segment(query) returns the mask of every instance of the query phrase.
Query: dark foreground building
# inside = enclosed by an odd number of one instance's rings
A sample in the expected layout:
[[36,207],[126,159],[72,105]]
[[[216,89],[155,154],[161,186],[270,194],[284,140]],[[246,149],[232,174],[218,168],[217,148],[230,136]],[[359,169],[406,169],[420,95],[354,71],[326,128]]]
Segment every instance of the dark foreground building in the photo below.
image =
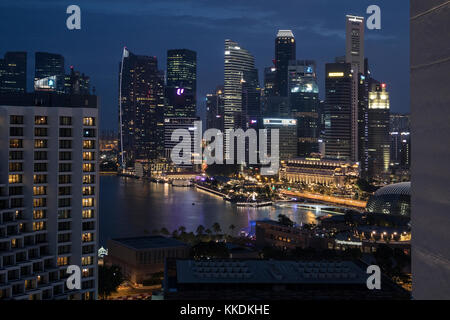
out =
[[164,286],[164,299],[168,300],[205,299],[219,300],[224,299],[242,300],[257,299],[297,299],[301,300],[322,299],[408,299],[410,295],[383,276],[381,280],[383,284],[381,290],[369,290],[366,285],[367,277],[366,271],[367,265],[360,262],[346,261],[329,262],[323,261],[310,261],[242,260],[233,259],[193,260],[171,259],[166,262]]
[[153,274],[163,271],[166,258],[186,258],[189,253],[189,245],[174,239],[161,236],[145,236],[143,237],[137,237],[112,239],[108,241],[108,256],[105,257],[105,263],[109,265],[117,265],[121,267],[123,275],[132,282],[137,283],[142,283],[145,279],[150,279]]

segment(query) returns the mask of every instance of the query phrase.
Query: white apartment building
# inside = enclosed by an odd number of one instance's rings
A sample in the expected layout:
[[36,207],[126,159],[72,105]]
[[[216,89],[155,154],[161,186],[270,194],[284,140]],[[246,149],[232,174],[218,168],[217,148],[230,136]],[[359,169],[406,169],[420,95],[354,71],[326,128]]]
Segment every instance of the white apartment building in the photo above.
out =
[[[98,153],[98,120],[97,98],[93,96],[75,96],[44,93],[32,93],[18,96],[0,96],[0,299],[29,299],[33,300],[48,299],[96,299],[97,295],[98,206],[98,192],[99,188],[97,159]],[[81,270],[81,290],[68,290],[66,283],[68,275],[66,270],[69,265],[78,265]]]

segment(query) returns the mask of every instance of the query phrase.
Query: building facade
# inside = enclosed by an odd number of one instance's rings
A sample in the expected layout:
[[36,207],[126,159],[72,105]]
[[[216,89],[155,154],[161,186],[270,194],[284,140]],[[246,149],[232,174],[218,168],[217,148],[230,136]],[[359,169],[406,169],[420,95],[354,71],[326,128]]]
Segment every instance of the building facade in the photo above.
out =
[[173,117],[196,117],[196,102],[197,72],[197,55],[195,51],[184,49],[175,49],[167,51],[167,70],[166,93],[166,116]]
[[35,76],[34,78],[36,91],[41,91],[40,86],[36,84],[39,83],[39,80],[52,78],[55,81],[54,86],[52,91],[56,91],[60,93],[65,93],[65,64],[63,55],[44,52],[35,52]]
[[27,92],[27,83],[26,79],[27,69],[27,52],[7,52],[2,60],[0,58],[0,93],[17,93],[22,94]]
[[288,97],[288,69],[289,61],[296,59],[296,45],[295,38],[291,30],[279,30],[276,37],[275,42],[275,64],[276,72],[275,93],[277,96]]
[[135,160],[152,160],[157,159],[163,155],[164,147],[164,83],[163,74],[158,69],[157,58],[153,57],[133,54],[125,48],[122,62],[119,66],[120,70],[119,75],[119,138],[121,150],[121,160],[122,168],[132,165]]
[[319,133],[319,89],[316,74],[316,65],[314,61],[308,60],[295,60],[289,62],[288,71],[288,81],[290,104],[290,116],[296,119],[298,131],[297,135],[298,139],[298,152],[297,156],[302,157],[306,157],[319,152],[318,143]]
[[368,137],[369,169],[369,177],[374,178],[381,177],[389,172],[390,162],[390,136],[389,132],[390,126],[390,109],[389,94],[386,89],[387,85],[382,83],[373,82],[369,94],[369,133]]
[[[290,159],[296,158],[297,152],[297,120],[293,119],[267,118],[263,118],[263,128],[267,129],[268,143],[268,150],[270,154],[274,143],[278,143],[279,157],[279,161],[286,161]],[[279,139],[276,142],[273,138],[273,134],[272,130],[278,130]]]
[[351,64],[347,63],[326,63],[325,96],[325,133],[324,137],[325,141],[325,153],[327,158],[347,161],[351,161],[353,157],[353,138],[352,113],[353,105],[352,101],[353,93],[353,75],[351,71]]
[[300,158],[287,161],[283,166],[280,175],[281,178],[289,182],[309,184],[321,184],[329,186],[335,186],[340,187],[345,186],[349,179],[356,179],[359,175],[359,168],[358,163],[326,159],[312,158]]
[[112,239],[108,241],[108,256],[105,257],[105,264],[110,265],[117,265],[121,267],[124,277],[134,283],[141,283],[145,280],[150,279],[154,273],[163,272],[166,258],[187,258],[189,255],[189,246],[184,243],[174,239],[160,236],[148,236],[146,237],[140,237]]
[[[97,98],[93,96],[76,96],[35,93],[13,97],[0,96],[0,183],[1,187],[0,204],[0,299],[97,299],[98,193],[99,188],[97,159],[98,155],[98,145],[97,141],[98,119]],[[81,268],[81,290],[69,290],[66,285],[67,271],[68,265],[75,265]]]
[[218,86],[214,93],[208,94],[206,96],[206,129],[214,128],[224,132],[224,97],[223,86]]

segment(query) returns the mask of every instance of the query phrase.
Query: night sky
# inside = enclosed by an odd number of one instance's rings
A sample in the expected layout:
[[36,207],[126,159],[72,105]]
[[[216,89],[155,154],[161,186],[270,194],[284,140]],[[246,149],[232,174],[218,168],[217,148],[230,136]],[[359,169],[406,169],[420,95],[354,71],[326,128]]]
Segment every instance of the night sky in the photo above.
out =
[[[31,87],[34,74],[34,52],[42,51],[62,54],[65,58],[67,71],[71,64],[78,70],[89,75],[101,102],[102,129],[117,129],[118,66],[124,45],[135,54],[157,56],[159,69],[166,69],[166,49],[185,48],[197,51],[198,61],[198,112],[203,118],[205,106],[205,95],[223,82],[224,39],[228,38],[236,41],[255,56],[256,63],[262,83],[264,67],[270,66],[274,55],[274,41],[278,29],[293,29],[297,44],[297,59],[313,59],[317,61],[321,94],[323,99],[324,73],[324,63],[333,62],[335,57],[345,55],[345,14],[369,16],[364,13],[369,5],[376,4],[381,7],[382,30],[366,30],[365,50],[372,74],[376,79],[387,83],[390,92],[392,112],[410,112],[409,85],[409,0],[403,0],[307,0],[279,0],[275,1],[257,0],[122,0],[82,0],[72,1],[50,0],[1,0],[0,5],[0,56],[7,51],[28,51],[28,91]],[[66,25],[66,7],[75,3],[81,7],[81,30],[67,30]]]

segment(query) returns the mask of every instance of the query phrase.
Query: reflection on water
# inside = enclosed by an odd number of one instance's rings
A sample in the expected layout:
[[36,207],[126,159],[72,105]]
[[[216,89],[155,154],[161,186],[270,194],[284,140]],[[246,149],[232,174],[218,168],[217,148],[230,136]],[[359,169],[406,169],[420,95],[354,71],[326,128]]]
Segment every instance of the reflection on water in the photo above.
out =
[[250,220],[269,219],[277,220],[278,214],[284,214],[297,223],[315,223],[318,212],[313,209],[290,203],[286,203],[270,207],[256,208],[247,208],[237,207],[216,196],[190,188],[173,187],[167,184],[157,184],[128,178],[113,176],[100,176],[100,223],[99,227],[100,241],[100,246],[105,246],[108,238],[138,236],[149,234],[154,230],[160,230],[163,226],[171,232],[183,225],[188,231],[195,231],[200,224],[209,229],[217,221],[225,232],[230,232],[230,225],[235,225],[234,234],[244,228],[248,228]]

